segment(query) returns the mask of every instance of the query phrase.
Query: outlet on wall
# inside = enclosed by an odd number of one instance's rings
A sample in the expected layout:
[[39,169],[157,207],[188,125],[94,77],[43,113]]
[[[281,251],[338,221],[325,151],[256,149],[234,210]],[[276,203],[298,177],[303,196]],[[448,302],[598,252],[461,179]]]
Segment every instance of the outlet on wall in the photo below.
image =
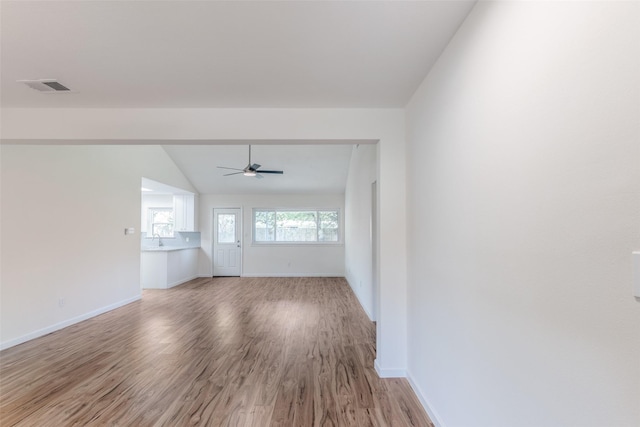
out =
[[65,302],[64,298],[59,298],[58,304],[60,308],[64,307],[65,303]]

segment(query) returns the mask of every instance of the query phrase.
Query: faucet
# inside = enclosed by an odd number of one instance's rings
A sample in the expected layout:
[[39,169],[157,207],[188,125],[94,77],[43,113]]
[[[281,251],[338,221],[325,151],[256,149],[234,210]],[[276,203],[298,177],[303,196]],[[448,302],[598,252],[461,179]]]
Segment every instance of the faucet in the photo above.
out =
[[159,242],[158,246],[161,247],[164,245],[159,234],[158,233],[154,233],[156,234],[153,234],[152,239],[152,243],[153,241],[157,235],[158,238],[158,242]]

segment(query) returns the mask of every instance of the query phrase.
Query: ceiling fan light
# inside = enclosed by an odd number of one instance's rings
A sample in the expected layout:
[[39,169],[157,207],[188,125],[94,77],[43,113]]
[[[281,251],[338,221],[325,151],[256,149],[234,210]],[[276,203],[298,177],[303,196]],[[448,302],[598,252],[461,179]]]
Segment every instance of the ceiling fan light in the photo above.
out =
[[245,176],[247,176],[251,177],[256,176],[256,172],[254,171],[246,171],[242,174]]

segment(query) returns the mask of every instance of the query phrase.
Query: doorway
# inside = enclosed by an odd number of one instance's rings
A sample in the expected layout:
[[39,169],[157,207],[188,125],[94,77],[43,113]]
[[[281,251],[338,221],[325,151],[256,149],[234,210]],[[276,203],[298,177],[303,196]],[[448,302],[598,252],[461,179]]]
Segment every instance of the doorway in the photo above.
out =
[[213,264],[213,276],[241,276],[242,244],[241,238],[242,234],[242,214],[240,208],[214,208],[213,217],[213,248],[212,252]]
[[377,321],[379,314],[379,294],[378,271],[378,198],[377,181],[374,181],[371,185],[371,217],[370,228],[371,252],[371,263],[372,269],[371,274],[372,280],[373,314],[373,321]]

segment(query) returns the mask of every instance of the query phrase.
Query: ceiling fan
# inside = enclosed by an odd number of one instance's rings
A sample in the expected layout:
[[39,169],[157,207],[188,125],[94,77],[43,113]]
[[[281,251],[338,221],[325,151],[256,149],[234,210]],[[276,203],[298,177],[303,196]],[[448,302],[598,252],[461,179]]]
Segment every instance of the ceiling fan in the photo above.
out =
[[256,163],[252,164],[251,161],[251,145],[249,145],[249,160],[248,164],[244,169],[232,168],[228,167],[218,166],[218,168],[239,171],[222,175],[227,176],[241,174],[245,176],[254,177],[260,179],[264,177],[260,174],[283,174],[283,171],[279,170],[258,170],[262,166]]

